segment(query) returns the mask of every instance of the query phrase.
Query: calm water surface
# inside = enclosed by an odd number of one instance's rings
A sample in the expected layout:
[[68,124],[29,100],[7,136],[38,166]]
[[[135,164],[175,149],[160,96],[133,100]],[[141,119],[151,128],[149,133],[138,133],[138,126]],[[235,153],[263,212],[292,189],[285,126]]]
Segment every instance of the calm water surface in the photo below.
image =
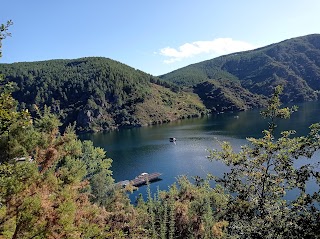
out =
[[[241,145],[247,144],[246,137],[262,137],[262,131],[268,127],[268,123],[260,117],[259,110],[253,110],[253,111],[230,113],[208,116],[201,118],[184,120],[163,125],[138,128],[115,131],[107,133],[86,134],[79,137],[83,140],[88,139],[93,141],[94,145],[106,149],[108,157],[113,159],[112,169],[114,179],[117,181],[132,179],[143,172],[158,172],[162,173],[162,180],[151,184],[151,189],[154,193],[158,187],[162,190],[168,189],[168,186],[175,182],[178,175],[197,176],[205,177],[209,173],[220,176],[228,170],[221,162],[211,162],[207,159],[208,153],[207,149],[215,149],[219,148],[219,141],[229,141],[237,151]],[[298,105],[300,110],[292,116],[290,120],[283,120],[278,122],[278,131],[293,129],[297,130],[297,135],[303,135],[308,133],[308,127],[313,123],[320,122],[320,102],[312,102]],[[144,186],[130,196],[132,200],[140,193],[145,194],[146,190],[146,186]],[[174,143],[169,141],[169,137],[174,137],[178,140]],[[319,158],[319,152],[314,157]]]

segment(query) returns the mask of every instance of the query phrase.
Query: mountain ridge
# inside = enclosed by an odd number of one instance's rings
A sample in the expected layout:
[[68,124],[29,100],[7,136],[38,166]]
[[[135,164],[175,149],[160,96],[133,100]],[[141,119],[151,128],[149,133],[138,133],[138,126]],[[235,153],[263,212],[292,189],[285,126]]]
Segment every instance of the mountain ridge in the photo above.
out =
[[[151,75],[109,58],[95,57],[88,57],[70,60],[63,59],[35,62],[27,62],[7,64],[0,64],[0,73],[4,75],[6,80],[16,84],[13,95],[19,102],[21,108],[26,108],[34,113],[34,103],[41,109],[46,105],[50,106],[52,111],[60,116],[65,126],[76,121],[78,131],[99,131],[130,127],[138,127],[146,125],[163,123],[187,117],[194,117],[206,113],[206,109],[197,95],[180,91],[175,85],[161,80]],[[151,113],[149,108],[151,104],[155,110]],[[179,102],[185,102],[186,106]]]
[[20,103],[20,108],[26,108],[34,113],[34,105],[44,108],[48,104],[54,113],[58,113],[65,125],[76,122],[78,131],[100,131],[162,123],[190,117],[197,117],[209,112],[240,111],[264,106],[275,86],[280,84],[284,86],[284,93],[281,100],[286,103],[318,100],[320,95],[320,34],[312,34],[304,36],[293,38],[248,51],[233,53],[190,65],[160,76],[156,77],[117,61],[102,57],[87,57],[75,59],[55,59],[43,61],[10,63],[0,64],[0,73],[4,75],[6,81],[13,81],[16,85],[13,95]]
[[[197,87],[197,85],[209,80],[217,80],[221,79],[238,81],[244,89],[252,93],[266,97],[270,96],[275,86],[279,84],[283,84],[285,89],[282,98],[282,102],[297,102],[317,100],[319,96],[320,85],[319,81],[320,77],[320,34],[312,34],[308,35],[289,39],[252,50],[241,52],[233,53],[197,63],[184,67],[163,75],[159,76],[163,80],[175,83],[183,87]],[[194,77],[195,73],[198,76]]]

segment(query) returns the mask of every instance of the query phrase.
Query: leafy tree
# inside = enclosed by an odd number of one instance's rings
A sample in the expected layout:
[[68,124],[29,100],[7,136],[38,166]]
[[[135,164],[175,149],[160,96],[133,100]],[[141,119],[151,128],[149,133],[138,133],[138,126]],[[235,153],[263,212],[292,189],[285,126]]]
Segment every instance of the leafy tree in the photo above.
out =
[[[313,180],[319,185],[320,179],[319,167],[310,160],[314,153],[320,146],[320,124],[315,124],[310,127],[310,134],[296,138],[293,130],[283,132],[276,138],[276,123],[278,118],[288,118],[297,108],[282,108],[279,98],[282,92],[282,87],[276,87],[274,94],[262,116],[270,119],[269,129],[263,132],[264,136],[260,139],[248,138],[250,145],[243,146],[239,153],[234,151],[229,143],[223,142],[221,151],[211,150],[209,158],[224,161],[231,168],[223,177],[215,180],[220,184],[212,188],[209,179],[201,179],[195,176],[195,183],[191,183],[186,177],[182,177],[166,191],[158,191],[153,197],[149,188],[147,202],[139,197],[136,208],[131,204],[124,189],[119,188],[115,185],[110,168],[112,161],[103,149],[94,147],[91,141],[80,142],[75,133],[75,125],[68,125],[64,131],[60,131],[61,124],[57,115],[52,113],[71,100],[71,107],[79,107],[78,100],[87,102],[88,111],[100,114],[102,104],[118,114],[115,120],[119,123],[135,121],[131,106],[143,101],[148,93],[143,84],[129,79],[142,77],[144,83],[154,82],[159,80],[145,75],[138,71],[134,72],[119,63],[110,61],[104,69],[105,62],[98,58],[71,61],[61,61],[68,67],[77,68],[77,75],[72,71],[60,71],[68,79],[74,77],[74,81],[52,84],[48,83],[60,78],[54,72],[48,71],[45,75],[41,75],[45,68],[35,66],[31,71],[25,72],[22,76],[31,81],[19,81],[17,86],[29,89],[26,95],[42,104],[52,103],[52,108],[44,106],[40,111],[35,105],[36,117],[31,117],[26,109],[26,104],[19,106],[11,94],[15,84],[1,81],[0,93],[0,238],[38,238],[170,238],[320,238],[319,191],[307,189],[307,183]],[[12,22],[0,26],[0,42],[8,35],[7,31]],[[161,99],[169,105],[174,103],[167,88]],[[93,98],[82,97],[80,92],[85,87]],[[287,193],[296,193],[296,198],[287,201],[285,197]],[[91,75],[88,81],[83,81],[82,75],[85,71]],[[37,94],[28,86],[30,82],[37,85]],[[29,156],[32,160],[17,162],[24,156]],[[176,86],[160,81],[158,83],[171,88]],[[115,106],[108,105],[106,98],[111,99]],[[62,114],[69,115],[69,107]],[[96,71],[97,66],[105,70]],[[94,123],[103,125],[102,120]],[[106,77],[108,82],[101,83]]]
[[[107,158],[103,149],[94,147],[92,143],[88,141],[82,142],[78,140],[74,130],[76,126],[68,126],[62,134],[59,129],[60,123],[57,116],[52,113],[49,107],[39,110],[35,107],[38,116],[33,118],[25,111],[19,110],[16,102],[11,94],[12,85],[8,83],[1,86],[0,93],[0,150],[1,154],[0,171],[0,238],[17,238],[21,239],[42,238],[123,238],[130,234],[134,238],[144,232],[136,223],[137,216],[124,191],[115,189],[109,190],[113,184],[112,173],[110,169],[112,160]],[[19,162],[15,159],[26,155],[32,159]],[[8,28],[2,27],[1,36]]]
[[[136,228],[134,210],[125,194],[113,188],[112,195],[108,189],[113,183],[110,170],[111,160],[107,158],[104,151],[100,148],[95,148],[90,141],[81,142],[77,138],[73,126],[68,127],[62,135],[58,129],[59,121],[47,108],[44,112],[40,113],[28,129],[38,134],[38,140],[32,155],[33,162],[7,162],[0,164],[0,238],[106,238],[110,237],[121,238],[127,229],[123,223],[133,223],[129,228]],[[107,212],[105,207],[112,211]],[[134,229],[130,232],[134,234]]]
[[[224,174],[223,178],[215,180],[226,188],[232,197],[228,205],[226,213],[223,218],[229,222],[228,233],[236,238],[318,238],[320,234],[319,213],[319,190],[308,194],[306,187],[308,181],[315,178],[319,184],[319,169],[316,165],[312,165],[310,159],[320,145],[320,124],[315,124],[310,127],[310,133],[306,136],[294,137],[294,130],[282,132],[279,138],[275,138],[276,118],[289,118],[291,113],[295,111],[297,107],[289,108],[280,108],[279,96],[282,91],[282,87],[275,87],[275,92],[266,110],[262,112],[262,116],[270,118],[269,129],[263,132],[264,136],[260,139],[248,138],[250,145],[243,146],[239,152],[235,152],[229,143],[223,141],[221,151],[211,150],[209,158],[213,160],[222,160],[230,167],[230,171]],[[294,190],[299,190],[296,200],[286,200],[285,196]]]
[[109,202],[108,201],[114,190],[112,186],[114,182],[113,178],[111,177],[112,173],[110,169],[112,161],[110,158],[106,158],[106,153],[102,148],[98,148],[94,147],[92,141],[84,141],[82,144],[82,151],[80,157],[81,161],[86,165],[87,172],[86,179],[90,181],[92,197],[92,201],[97,204],[103,206],[107,206]]
[[[18,142],[21,135],[30,124],[30,117],[28,111],[17,111],[17,101],[13,98],[11,94],[14,87],[14,83],[8,83],[4,81],[2,75],[0,75],[0,145],[2,149],[0,153],[0,163],[11,160],[16,157],[27,154],[29,144],[33,140],[26,142],[23,147],[22,144]],[[3,39],[4,39],[11,34],[8,31],[9,26],[12,25],[12,21],[9,21],[5,24],[0,24],[0,58],[2,53],[1,48]],[[13,133],[16,137],[14,139],[10,137]],[[17,132],[17,128],[23,129]]]

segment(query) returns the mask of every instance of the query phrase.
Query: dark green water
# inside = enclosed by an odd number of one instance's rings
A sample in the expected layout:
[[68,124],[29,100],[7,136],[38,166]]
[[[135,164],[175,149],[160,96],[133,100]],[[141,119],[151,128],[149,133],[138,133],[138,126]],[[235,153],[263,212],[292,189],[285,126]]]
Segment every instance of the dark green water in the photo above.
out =
[[[267,129],[268,123],[260,117],[259,110],[252,111],[220,114],[196,119],[190,119],[163,125],[122,130],[106,133],[89,134],[81,135],[81,139],[88,139],[93,141],[94,145],[104,148],[107,152],[108,157],[113,159],[112,169],[115,180],[119,181],[133,178],[143,172],[158,172],[162,173],[161,180],[151,184],[151,189],[154,193],[158,187],[164,190],[170,185],[175,182],[178,175],[199,176],[205,177],[208,172],[218,176],[222,175],[227,169],[221,162],[209,162],[207,158],[208,154],[207,149],[219,148],[219,141],[229,141],[235,149],[239,150],[241,145],[247,144],[246,137],[262,137],[262,130]],[[278,122],[278,131],[293,129],[297,130],[297,135],[304,135],[309,132],[308,127],[313,123],[320,122],[320,102],[311,102],[298,105],[300,109],[288,120],[282,120]],[[143,186],[131,196],[132,199],[140,193],[145,194],[146,188],[147,187]],[[174,143],[169,141],[169,137],[174,137],[178,140]],[[319,152],[314,156],[319,158]]]

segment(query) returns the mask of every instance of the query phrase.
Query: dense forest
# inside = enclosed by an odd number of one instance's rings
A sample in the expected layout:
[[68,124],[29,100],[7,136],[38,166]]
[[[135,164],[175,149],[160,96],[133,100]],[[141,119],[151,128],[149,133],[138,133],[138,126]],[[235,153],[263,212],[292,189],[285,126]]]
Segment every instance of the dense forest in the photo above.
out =
[[48,61],[5,64],[0,64],[0,73],[4,75],[6,81],[15,83],[13,95],[19,102],[22,109],[28,109],[31,113],[35,112],[35,106],[41,109],[48,105],[54,113],[58,114],[65,127],[70,123],[76,122],[77,131],[95,131],[108,130],[123,127],[135,127],[143,125],[157,124],[187,117],[196,117],[207,112],[197,95],[187,92],[180,91],[178,86],[161,80],[155,77],[110,59],[100,57],[90,57],[73,60],[52,60]]
[[[267,101],[267,106],[260,114],[270,122],[263,134],[263,138],[249,138],[247,145],[236,152],[228,142],[221,142],[221,149],[208,151],[208,160],[220,160],[231,168],[221,179],[209,174],[206,178],[195,177],[192,181],[182,175],[167,191],[149,192],[146,201],[141,196],[133,206],[126,194],[134,189],[129,185],[124,188],[114,183],[110,169],[112,162],[103,149],[94,147],[91,141],[80,141],[75,133],[75,125],[69,125],[62,131],[58,129],[61,123],[50,107],[35,108],[36,113],[33,117],[26,108],[20,106],[12,95],[18,85],[1,79],[0,88],[0,239],[38,239],[81,238],[85,239],[102,238],[158,238],[163,239],[208,238],[250,238],[254,239],[275,238],[320,238],[319,187],[312,190],[306,188],[311,179],[319,186],[320,180],[319,163],[314,165],[310,159],[320,147],[320,124],[311,125],[309,134],[297,137],[294,130],[282,132],[280,137],[275,137],[277,129],[276,124],[279,119],[288,119],[298,108],[294,106],[282,108],[280,100],[283,90],[281,86],[275,87],[272,95]],[[0,40],[5,39],[10,22],[0,26]],[[285,200],[285,194],[295,189],[296,199]]]
[[[284,86],[284,91],[280,99],[285,103],[290,102],[299,102],[316,100],[319,98],[320,82],[320,34],[314,34],[287,40],[250,51],[235,53],[219,57],[198,63],[179,69],[167,74],[160,76],[161,79],[178,84],[181,87],[195,87],[198,93],[200,88],[205,103],[208,95],[212,95],[212,86],[208,87],[209,82],[222,92],[229,92],[226,94],[240,101],[235,103],[231,100],[229,103],[240,109],[244,102],[248,102],[246,108],[252,105],[251,101],[255,101],[255,104],[264,104],[263,97],[269,97],[275,86],[280,85]],[[242,99],[238,96],[240,91],[250,92],[253,96]],[[229,82],[233,82],[239,87],[231,87]],[[217,82],[227,82],[224,86]],[[203,84],[207,85],[204,89]]]
[[236,53],[216,58],[188,66],[159,77],[153,76],[113,60],[101,57],[91,57],[69,60],[53,60],[37,62],[25,62],[9,64],[0,64],[0,73],[4,75],[6,81],[15,83],[13,95],[18,102],[21,109],[28,109],[34,117],[36,107],[44,109],[45,105],[50,106],[52,111],[59,116],[63,123],[63,129],[70,123],[75,122],[77,131],[98,131],[109,130],[126,127],[136,127],[167,122],[188,117],[197,117],[208,112],[237,111],[265,106],[267,97],[271,95],[274,87],[279,84],[285,87],[281,99],[285,103],[318,100],[320,89],[319,83],[320,75],[320,35],[310,35],[302,37],[294,38],[251,51]]

